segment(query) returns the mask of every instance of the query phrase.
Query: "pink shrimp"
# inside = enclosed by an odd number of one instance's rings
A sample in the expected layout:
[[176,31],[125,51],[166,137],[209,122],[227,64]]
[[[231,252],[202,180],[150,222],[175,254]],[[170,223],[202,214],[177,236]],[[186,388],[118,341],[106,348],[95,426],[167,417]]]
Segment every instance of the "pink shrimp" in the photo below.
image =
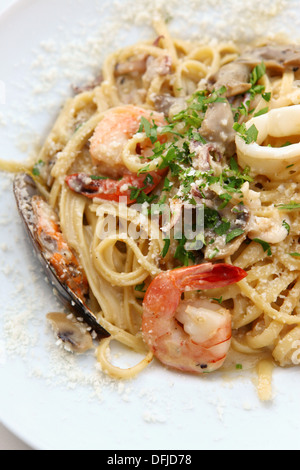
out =
[[[93,162],[98,168],[99,173],[114,178],[119,178],[129,173],[122,159],[122,152],[129,139],[131,139],[139,130],[142,116],[149,121],[152,126],[153,121],[157,126],[163,126],[167,124],[164,118],[163,114],[131,105],[127,105],[110,109],[104,116],[96,128],[94,133],[90,141],[90,152]],[[138,147],[137,152],[144,156],[150,151],[153,145],[148,137],[143,144]],[[160,141],[165,137],[158,135]]]
[[142,330],[144,340],[157,359],[166,366],[183,371],[201,374],[215,371],[223,365],[231,344],[231,316],[229,311],[218,304],[203,298],[181,301],[182,292],[220,288],[240,281],[247,275],[246,271],[228,264],[218,264],[206,263],[199,265],[182,268],[161,273],[151,283],[146,293],[143,305],[143,313]]
[[134,193],[139,193],[138,189],[146,194],[152,192],[161,181],[165,173],[162,169],[158,171],[140,175],[130,174],[132,175],[125,175],[119,180],[97,177],[97,176],[82,174],[76,174],[67,176],[65,180],[71,190],[86,197],[91,199],[98,198],[115,202],[126,201],[128,205],[137,201],[132,195],[132,188],[135,188]]

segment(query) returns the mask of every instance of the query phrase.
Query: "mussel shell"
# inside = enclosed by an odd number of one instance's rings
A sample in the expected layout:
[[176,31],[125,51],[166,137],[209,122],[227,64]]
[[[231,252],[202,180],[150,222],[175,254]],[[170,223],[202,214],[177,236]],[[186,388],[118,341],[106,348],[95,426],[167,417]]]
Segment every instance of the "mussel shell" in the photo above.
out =
[[34,227],[35,221],[31,201],[33,196],[42,196],[33,178],[28,173],[21,173],[16,175],[13,186],[17,207],[36,253],[45,271],[47,277],[52,286],[57,290],[60,299],[64,306],[75,314],[79,318],[86,322],[95,332],[100,339],[111,335],[100,325],[95,316],[79,297],[65,284],[61,282],[52,266],[43,254],[39,245],[35,237]]

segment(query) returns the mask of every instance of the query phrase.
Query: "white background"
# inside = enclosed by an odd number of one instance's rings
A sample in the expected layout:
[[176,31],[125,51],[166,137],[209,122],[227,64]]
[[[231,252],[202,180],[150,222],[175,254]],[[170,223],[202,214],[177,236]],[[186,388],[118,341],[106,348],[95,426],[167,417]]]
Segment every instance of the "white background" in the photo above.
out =
[[[0,423],[0,450],[30,450],[30,448],[16,437]],[[3,10],[10,6],[15,1],[13,0],[0,0],[0,14],[1,14]]]

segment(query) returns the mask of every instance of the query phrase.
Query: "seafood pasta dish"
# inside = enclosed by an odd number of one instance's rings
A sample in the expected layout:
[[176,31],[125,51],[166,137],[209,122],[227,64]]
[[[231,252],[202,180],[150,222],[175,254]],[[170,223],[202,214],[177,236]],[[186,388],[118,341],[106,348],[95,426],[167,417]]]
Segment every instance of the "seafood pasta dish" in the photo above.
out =
[[[299,366],[300,358],[300,47],[294,44],[262,41],[246,46],[230,43],[206,44],[180,40],[171,36],[164,22],[156,21],[154,38],[122,49],[109,56],[103,65],[101,75],[94,83],[74,88],[74,94],[65,104],[35,161],[30,167],[2,163],[1,167],[16,172],[14,190],[19,209],[32,240],[66,307],[66,312],[48,312],[47,317],[64,346],[78,354],[93,348],[103,371],[114,378],[127,379],[139,374],[153,361],[172,371],[203,376],[215,371],[256,368],[259,394],[264,401],[271,397],[271,376],[273,367]],[[136,366],[124,368],[115,365],[109,355],[111,341],[116,341],[143,356]]]

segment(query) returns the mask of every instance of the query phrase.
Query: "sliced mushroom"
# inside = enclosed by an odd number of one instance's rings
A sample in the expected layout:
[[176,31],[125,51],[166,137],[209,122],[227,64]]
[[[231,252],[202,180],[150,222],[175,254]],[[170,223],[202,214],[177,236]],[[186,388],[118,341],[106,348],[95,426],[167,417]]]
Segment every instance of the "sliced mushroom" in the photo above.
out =
[[225,96],[228,98],[244,94],[251,89],[250,78],[251,72],[253,68],[263,62],[265,63],[267,69],[272,73],[281,73],[288,69],[297,70],[300,66],[300,47],[295,45],[289,45],[284,47],[281,45],[267,45],[267,46],[246,50],[239,58],[232,62],[221,67],[219,71],[209,79],[208,88],[217,90],[224,86],[226,90]]
[[292,69],[300,67],[300,47],[295,45],[289,45],[284,47],[281,45],[268,45],[263,47],[250,50],[246,52],[238,59],[235,63],[247,65],[253,68],[254,67],[263,61],[267,67],[270,71],[282,73],[286,69]]
[[206,113],[204,120],[200,129],[200,133],[209,143],[214,143],[219,150],[221,154],[225,153],[231,155],[235,152],[235,132],[233,128],[234,124],[234,119],[230,104],[227,101],[223,103],[214,103],[210,105]]
[[66,350],[70,352],[81,354],[93,348],[93,341],[91,335],[87,330],[85,325],[78,322],[72,315],[68,315],[63,313],[50,313],[46,316],[51,324],[54,331],[57,336],[62,342]]
[[251,88],[250,79],[251,69],[250,64],[244,63],[238,61],[234,61],[220,68],[220,69],[215,75],[211,77],[209,81],[211,90],[212,88],[218,90],[225,86],[226,89],[225,96],[229,98],[238,95],[246,93]]

